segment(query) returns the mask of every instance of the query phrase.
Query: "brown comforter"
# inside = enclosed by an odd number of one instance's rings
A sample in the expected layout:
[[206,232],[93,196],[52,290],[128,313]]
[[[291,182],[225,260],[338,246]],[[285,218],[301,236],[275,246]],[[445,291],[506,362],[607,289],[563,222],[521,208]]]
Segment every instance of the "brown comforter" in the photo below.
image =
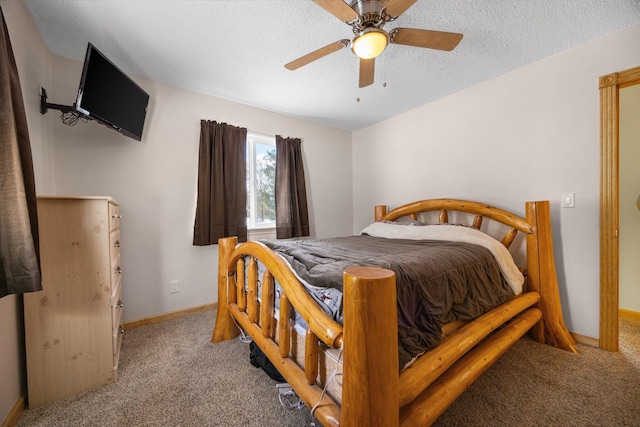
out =
[[443,241],[390,239],[361,235],[348,237],[320,240],[262,242],[282,255],[306,284],[309,291],[324,309],[338,321],[342,323],[342,276],[345,268],[353,266],[374,266],[390,269],[396,273],[398,321],[399,365],[401,369],[415,357],[440,344],[442,325],[451,321],[473,319],[514,297],[513,291],[503,278],[497,263],[489,250],[469,243]]

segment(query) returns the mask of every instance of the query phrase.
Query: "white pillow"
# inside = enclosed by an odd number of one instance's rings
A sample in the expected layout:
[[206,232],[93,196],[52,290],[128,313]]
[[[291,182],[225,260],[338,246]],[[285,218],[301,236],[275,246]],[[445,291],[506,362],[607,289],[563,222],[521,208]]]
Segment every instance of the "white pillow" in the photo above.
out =
[[447,224],[430,225],[417,227],[383,222],[375,222],[362,230],[360,234],[365,234],[376,237],[399,239],[424,240],[456,241],[476,244],[489,249],[497,261],[503,275],[517,296],[521,293],[524,282],[524,277],[515,263],[511,254],[503,244],[492,237],[472,227]]

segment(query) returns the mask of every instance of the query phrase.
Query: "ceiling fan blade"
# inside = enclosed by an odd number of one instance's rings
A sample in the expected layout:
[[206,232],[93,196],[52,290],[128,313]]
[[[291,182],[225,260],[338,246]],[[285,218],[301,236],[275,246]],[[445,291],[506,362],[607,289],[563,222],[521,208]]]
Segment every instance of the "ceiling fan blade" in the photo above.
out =
[[350,41],[348,39],[344,39],[328,45],[301,57],[285,65],[285,69],[286,68],[290,70],[295,70],[301,67],[321,58],[337,51],[349,45]]
[[358,13],[354,10],[346,3],[342,0],[313,0],[315,3],[339,19],[344,22],[351,22],[355,20],[359,17]]
[[387,4],[385,9],[387,14],[392,17],[398,17],[414,4],[418,1],[416,0],[388,0]]
[[448,51],[453,50],[463,38],[463,34],[429,30],[402,28],[396,28],[389,32],[390,43],[392,43],[427,48]]
[[360,62],[359,87],[362,88],[373,84],[374,80],[375,62],[375,58],[367,59],[362,59],[361,57]]

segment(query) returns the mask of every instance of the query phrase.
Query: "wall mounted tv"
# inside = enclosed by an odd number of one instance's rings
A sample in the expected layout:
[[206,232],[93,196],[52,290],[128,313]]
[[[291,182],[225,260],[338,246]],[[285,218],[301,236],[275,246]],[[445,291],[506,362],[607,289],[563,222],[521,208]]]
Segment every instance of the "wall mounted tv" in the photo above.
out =
[[74,107],[78,112],[123,134],[139,141],[141,140],[149,99],[149,95],[90,43],[88,43],[82,74],[76,101]]

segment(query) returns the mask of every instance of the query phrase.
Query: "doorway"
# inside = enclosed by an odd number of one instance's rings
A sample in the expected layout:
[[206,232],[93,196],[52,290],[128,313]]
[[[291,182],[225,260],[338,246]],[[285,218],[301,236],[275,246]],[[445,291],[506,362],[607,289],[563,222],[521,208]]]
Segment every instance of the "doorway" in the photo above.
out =
[[619,92],[621,88],[640,84],[640,67],[603,76],[599,79],[600,97],[601,180],[600,193],[600,316],[599,347],[611,351],[619,351],[619,197]]
[[[620,341],[621,351],[624,342],[623,335],[623,328],[624,324],[636,325],[636,322],[626,322],[625,318],[640,320],[640,255],[640,169],[637,164],[640,157],[640,83],[632,86],[621,88],[619,96],[619,138],[620,142],[619,155],[619,224],[620,228],[619,237],[619,299]],[[640,328],[640,322],[637,323]]]

